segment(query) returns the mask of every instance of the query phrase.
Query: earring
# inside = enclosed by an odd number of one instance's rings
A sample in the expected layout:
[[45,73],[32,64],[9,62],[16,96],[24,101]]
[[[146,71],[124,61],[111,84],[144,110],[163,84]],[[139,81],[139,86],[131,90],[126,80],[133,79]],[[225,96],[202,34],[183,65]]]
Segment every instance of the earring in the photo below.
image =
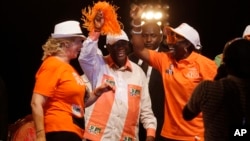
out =
[[187,54],[188,53],[188,49],[187,48],[189,47],[185,47],[184,50]]

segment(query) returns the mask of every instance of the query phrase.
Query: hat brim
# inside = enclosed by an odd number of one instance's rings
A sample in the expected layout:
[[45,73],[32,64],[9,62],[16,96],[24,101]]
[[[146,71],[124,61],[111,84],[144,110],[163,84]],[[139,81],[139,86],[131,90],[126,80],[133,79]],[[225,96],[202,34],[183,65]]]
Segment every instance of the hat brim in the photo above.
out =
[[169,26],[166,26],[165,29],[166,29],[166,33],[168,33],[170,31],[175,33],[185,38],[186,38],[186,37],[173,28]]
[[83,35],[73,34],[51,34],[51,37],[54,38],[65,38],[76,37],[80,37],[84,39],[85,39],[87,38]]
[[171,28],[173,27],[167,26],[165,28],[165,32],[167,36],[167,40],[166,38],[167,43],[175,43],[176,41],[175,34],[179,35],[185,38],[184,36],[175,31],[175,29]]

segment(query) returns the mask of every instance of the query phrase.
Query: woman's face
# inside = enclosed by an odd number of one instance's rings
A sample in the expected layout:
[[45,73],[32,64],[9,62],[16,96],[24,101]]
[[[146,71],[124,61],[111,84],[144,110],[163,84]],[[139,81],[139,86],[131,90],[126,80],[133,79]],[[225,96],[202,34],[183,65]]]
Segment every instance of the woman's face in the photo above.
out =
[[81,50],[82,46],[83,39],[79,37],[75,37],[77,38],[72,38],[71,42],[67,45],[66,44],[66,48],[65,51],[67,56],[70,60],[73,59],[77,58]]

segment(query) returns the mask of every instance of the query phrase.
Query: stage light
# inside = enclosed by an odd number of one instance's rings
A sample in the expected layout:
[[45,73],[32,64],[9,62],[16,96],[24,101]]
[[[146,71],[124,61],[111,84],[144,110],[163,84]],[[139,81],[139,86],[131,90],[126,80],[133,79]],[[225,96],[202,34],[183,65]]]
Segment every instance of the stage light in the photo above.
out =
[[167,20],[169,16],[168,12],[169,6],[165,4],[155,4],[149,3],[151,4],[145,4],[144,2],[145,7],[146,7],[142,13],[141,16],[142,25],[146,22],[155,22],[160,26],[164,24],[168,24],[168,21]]
[[162,13],[160,12],[155,12],[154,17],[157,21],[158,20],[162,18]]

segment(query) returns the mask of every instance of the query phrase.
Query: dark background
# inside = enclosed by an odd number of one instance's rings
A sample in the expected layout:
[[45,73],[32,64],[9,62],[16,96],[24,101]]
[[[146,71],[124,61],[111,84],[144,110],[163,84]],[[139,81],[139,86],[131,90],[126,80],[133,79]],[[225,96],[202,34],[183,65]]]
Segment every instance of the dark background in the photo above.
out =
[[[6,93],[7,97],[3,104],[7,104],[8,108],[6,113],[0,113],[1,114],[8,114],[8,124],[12,123],[26,115],[31,113],[30,105],[30,101],[34,84],[34,76],[41,63],[42,51],[41,47],[53,31],[54,25],[59,22],[71,19],[81,21],[81,9],[93,4],[93,1],[87,0],[1,0],[1,33],[0,56],[0,74],[3,78],[6,88]],[[169,14],[170,16],[168,20],[171,26],[176,27],[183,22],[186,22],[195,28],[200,33],[201,43],[203,46],[203,54],[212,59],[222,51],[224,45],[228,40],[238,36],[242,36],[243,31],[246,25],[250,24],[250,7],[249,0],[223,0],[165,0],[159,1],[155,0],[149,1],[149,0],[145,2],[159,2],[170,5]],[[112,2],[119,7],[118,11],[119,19],[125,26],[124,30],[129,34],[130,26],[129,10],[131,2],[143,2],[143,0],[139,0],[135,1],[131,0],[115,0]],[[82,74],[76,59],[71,64]],[[83,29],[85,35],[87,35],[86,29]],[[106,50],[103,50],[105,55]]]

